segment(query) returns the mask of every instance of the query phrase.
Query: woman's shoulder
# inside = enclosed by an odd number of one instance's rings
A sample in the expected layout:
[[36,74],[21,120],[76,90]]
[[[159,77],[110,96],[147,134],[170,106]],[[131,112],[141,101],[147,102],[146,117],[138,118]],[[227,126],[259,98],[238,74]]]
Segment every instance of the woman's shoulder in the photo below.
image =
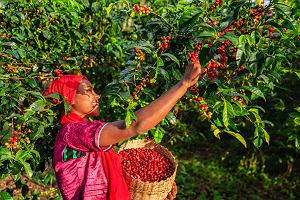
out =
[[93,121],[86,121],[72,122],[66,123],[62,125],[59,131],[61,132],[70,131],[68,130],[73,131],[78,130],[90,127],[99,126],[104,126],[107,122],[95,120],[91,120]]
[[82,121],[74,122],[70,122],[63,124],[61,128],[73,126],[83,126],[87,125],[100,124],[106,124],[107,122],[96,120],[90,120],[88,121]]

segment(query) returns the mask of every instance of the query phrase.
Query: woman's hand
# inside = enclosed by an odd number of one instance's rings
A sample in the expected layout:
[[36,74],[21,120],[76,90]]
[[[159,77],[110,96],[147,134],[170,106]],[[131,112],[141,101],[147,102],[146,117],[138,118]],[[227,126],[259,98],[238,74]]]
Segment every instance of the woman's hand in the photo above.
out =
[[188,67],[187,67],[182,81],[184,85],[188,88],[192,86],[197,82],[199,78],[204,76],[207,71],[207,69],[206,68],[202,68],[198,59],[197,60],[196,62],[189,62]]
[[177,187],[175,181],[174,182],[172,188],[167,197],[166,200],[172,200],[176,198],[177,191]]

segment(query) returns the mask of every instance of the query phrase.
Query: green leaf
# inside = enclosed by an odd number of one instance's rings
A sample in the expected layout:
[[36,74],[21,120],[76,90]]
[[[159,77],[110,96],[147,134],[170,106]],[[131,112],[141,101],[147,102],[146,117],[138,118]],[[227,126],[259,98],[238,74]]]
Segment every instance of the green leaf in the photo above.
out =
[[242,89],[245,89],[262,98],[266,101],[266,100],[263,93],[258,88],[251,86],[243,86]]
[[65,100],[63,101],[64,105],[64,111],[66,115],[69,115],[71,110],[71,108],[68,101]]
[[236,54],[236,58],[237,64],[239,67],[242,60],[242,58],[244,51],[244,45],[238,45],[238,48]]
[[200,37],[211,37],[215,35],[215,32],[208,31],[204,31],[200,33],[199,36]]
[[169,57],[171,60],[172,60],[178,64],[178,66],[180,66],[180,62],[179,61],[173,54],[167,53],[163,53],[160,55],[165,56]]
[[16,154],[15,159],[17,161],[25,161],[30,158],[32,158],[32,156],[26,151],[22,150],[18,150]]
[[40,125],[37,130],[38,131],[34,132],[30,135],[30,139],[33,140],[37,140],[38,138],[42,138],[44,135],[44,125]]
[[260,117],[258,109],[254,108],[250,108],[249,111],[250,112],[255,116],[256,120],[256,122],[260,124],[261,123],[262,123],[261,117]]
[[278,3],[274,3],[274,5],[275,9],[284,14],[288,16],[290,16],[292,12],[292,8],[284,4]]
[[61,98],[60,94],[58,93],[52,93],[44,97],[47,98],[52,98],[59,101]]
[[159,56],[157,59],[157,67],[159,67],[164,66],[164,62]]
[[29,109],[35,111],[39,111],[45,107],[46,106],[46,102],[42,99],[41,99],[39,100],[38,100],[32,103],[29,107]]
[[125,100],[131,100],[133,98],[129,92],[127,91],[125,92],[119,92],[120,97],[124,99]]
[[11,156],[11,151],[9,149],[0,147],[0,162],[1,160],[0,164],[2,161],[13,159],[12,154]]
[[223,102],[219,101],[215,102],[215,103],[213,107],[213,112],[218,112],[219,109],[223,106]]
[[228,32],[228,33],[220,37],[220,39],[226,39],[230,41],[235,47],[237,47],[239,43],[237,36],[233,33],[232,32]]
[[38,84],[34,78],[31,78],[27,80],[28,84],[34,89],[40,89],[39,85]]
[[216,125],[216,126],[221,127],[222,127],[222,124],[220,120],[218,119],[220,118],[217,118],[213,120]]
[[225,132],[226,132],[233,136],[237,139],[243,144],[245,148],[247,148],[247,144],[244,138],[241,134],[231,131],[225,130]]
[[167,116],[166,117],[166,118],[171,124],[175,125],[177,121],[176,117],[173,112],[169,112]]
[[216,31],[212,26],[207,24],[208,23],[199,23],[198,26],[202,28],[204,30],[206,30],[216,33]]
[[180,80],[182,80],[183,76],[179,70],[175,68],[176,69],[173,68],[172,72],[175,79]]
[[256,148],[262,147],[261,146],[263,142],[263,140],[261,136],[260,135],[259,131],[259,127],[256,127],[254,133],[254,138],[253,143]]
[[300,117],[295,117],[297,118],[293,118],[295,119],[293,120],[296,126],[300,126]]
[[266,84],[269,83],[269,79],[266,75],[262,74],[256,78],[258,79],[262,79]]
[[9,124],[6,120],[6,122],[4,122],[1,134],[6,134],[11,133],[11,127],[10,129]]
[[298,151],[300,148],[300,144],[298,138],[295,138],[295,146]]
[[254,42],[253,42],[251,37],[249,35],[245,35],[244,34],[245,38],[250,46],[252,46]]
[[129,128],[131,124],[131,120],[132,122],[131,118],[131,114],[129,113],[132,112],[128,110],[127,109],[126,114],[125,120],[126,128]]
[[93,2],[91,8],[92,6],[92,11],[94,12],[98,12],[101,7],[101,6],[100,2]]
[[265,140],[267,143],[268,144],[269,144],[270,138],[269,134],[267,132],[264,128],[262,128],[263,134],[264,132]]
[[251,34],[251,39],[254,45],[255,43],[256,45],[256,32],[254,30]]
[[225,100],[227,105],[228,115],[233,118],[235,116],[235,112],[231,103],[230,102]]
[[266,67],[270,67],[275,60],[273,57],[268,57],[265,59],[265,63]]
[[158,72],[164,76],[165,80],[168,80],[169,78],[169,76],[168,71],[165,70],[161,68],[158,68]]
[[190,24],[192,24],[201,12],[200,12],[199,8],[192,7],[194,8],[189,8],[184,11],[181,16],[179,20],[179,29],[187,28]]
[[294,73],[296,74],[299,79],[300,79],[300,72],[295,71]]
[[52,36],[52,33],[51,32],[47,30],[43,30],[42,33],[43,31],[43,35],[46,39],[50,40]]
[[165,133],[165,130],[160,127],[159,127],[155,129],[154,133],[152,133],[154,137],[155,142],[160,143],[161,142],[163,137]]
[[116,98],[114,98],[113,101],[110,102],[110,106],[113,107],[111,108],[121,106],[116,100]]
[[225,127],[228,127],[229,123],[229,118],[227,105],[227,101],[225,100],[224,100],[223,115],[223,125],[224,123]]
[[220,137],[219,133],[221,132],[220,129],[216,128],[213,132],[214,136],[219,139],[220,139]]
[[24,166],[25,171],[30,178],[32,177],[33,173],[32,169],[31,168],[30,164],[24,161],[19,162]]
[[8,192],[4,191],[1,191],[0,194],[0,200],[13,200],[13,199]]

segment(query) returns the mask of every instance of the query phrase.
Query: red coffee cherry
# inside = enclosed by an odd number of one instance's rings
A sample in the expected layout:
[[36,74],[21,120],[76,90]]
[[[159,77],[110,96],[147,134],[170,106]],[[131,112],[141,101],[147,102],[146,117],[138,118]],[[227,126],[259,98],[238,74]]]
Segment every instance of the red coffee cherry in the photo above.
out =
[[131,177],[139,179],[145,182],[147,181],[151,182],[165,180],[173,174],[175,169],[173,165],[169,159],[165,157],[161,154],[151,149],[141,148],[135,149],[127,149],[120,152],[120,154],[122,157],[122,166],[123,170],[127,172]]

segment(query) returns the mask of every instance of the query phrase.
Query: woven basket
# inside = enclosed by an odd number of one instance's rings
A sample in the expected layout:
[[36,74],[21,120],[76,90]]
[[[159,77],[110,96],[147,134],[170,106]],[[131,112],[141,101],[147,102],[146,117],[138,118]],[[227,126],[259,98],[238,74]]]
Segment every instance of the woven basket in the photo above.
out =
[[171,177],[161,181],[157,182],[144,182],[139,179],[135,178],[131,176],[125,171],[123,171],[124,176],[129,188],[131,195],[131,200],[165,200],[168,194],[171,190],[176,176],[177,168],[178,164],[171,152],[166,148],[153,141],[149,140],[144,140],[136,139],[138,140],[133,140],[123,144],[120,148],[118,152],[120,152],[126,149],[145,148],[153,150],[159,153],[169,159],[173,165],[175,170]]

